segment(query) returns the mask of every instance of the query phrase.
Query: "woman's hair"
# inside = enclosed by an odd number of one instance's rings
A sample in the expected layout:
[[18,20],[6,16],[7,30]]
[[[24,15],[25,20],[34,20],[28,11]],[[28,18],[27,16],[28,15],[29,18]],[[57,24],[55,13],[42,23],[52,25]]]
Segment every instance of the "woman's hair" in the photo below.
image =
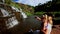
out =
[[50,13],[45,13],[42,15],[45,15],[53,17],[54,16]]

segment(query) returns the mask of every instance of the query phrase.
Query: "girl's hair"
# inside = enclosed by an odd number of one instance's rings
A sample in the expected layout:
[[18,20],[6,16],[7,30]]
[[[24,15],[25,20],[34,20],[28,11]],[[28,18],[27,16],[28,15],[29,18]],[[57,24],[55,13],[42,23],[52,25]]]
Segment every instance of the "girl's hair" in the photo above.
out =
[[42,15],[45,15],[53,17],[54,16],[50,13],[45,13]]

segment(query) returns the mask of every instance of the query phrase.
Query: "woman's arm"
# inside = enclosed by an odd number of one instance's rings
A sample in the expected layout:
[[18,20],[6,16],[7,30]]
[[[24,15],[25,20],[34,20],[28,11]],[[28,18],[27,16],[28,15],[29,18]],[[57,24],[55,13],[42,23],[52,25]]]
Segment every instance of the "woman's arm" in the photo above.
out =
[[40,21],[41,19],[41,17],[40,19],[37,15],[35,18]]

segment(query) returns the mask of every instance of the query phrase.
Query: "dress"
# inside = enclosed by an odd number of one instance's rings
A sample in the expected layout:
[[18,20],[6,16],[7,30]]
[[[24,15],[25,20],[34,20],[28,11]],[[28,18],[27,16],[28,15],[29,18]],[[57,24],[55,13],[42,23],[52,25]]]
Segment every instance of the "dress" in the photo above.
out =
[[47,34],[50,34],[52,29],[52,26],[49,22],[47,25],[47,30],[48,30]]

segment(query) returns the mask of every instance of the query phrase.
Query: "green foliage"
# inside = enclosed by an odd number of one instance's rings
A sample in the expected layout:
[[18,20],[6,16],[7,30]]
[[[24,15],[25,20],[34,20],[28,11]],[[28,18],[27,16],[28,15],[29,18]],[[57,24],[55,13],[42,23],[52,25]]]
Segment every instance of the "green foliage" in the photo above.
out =
[[5,3],[9,5],[11,2],[11,0],[5,0]]
[[[5,4],[16,7],[17,8],[22,8],[23,11],[27,13],[27,15],[32,15],[29,13],[33,13],[34,11],[34,10],[33,6],[26,5],[21,3],[16,3],[11,1],[13,0],[5,0]],[[29,12],[28,13],[28,11],[29,11]]]
[[60,11],[60,0],[53,0],[48,2],[47,2],[44,4],[39,4],[39,5],[35,7],[35,12],[39,11],[43,11],[48,12],[49,11],[50,12],[55,11],[53,12],[58,11]]
[[33,14],[32,13],[28,11],[29,12],[25,12],[27,16],[32,16]]
[[21,7],[17,4],[13,2],[11,3],[10,4],[10,5],[15,7],[19,8]]
[[39,12],[39,11],[34,14],[36,15],[41,15],[45,13],[46,12]]

